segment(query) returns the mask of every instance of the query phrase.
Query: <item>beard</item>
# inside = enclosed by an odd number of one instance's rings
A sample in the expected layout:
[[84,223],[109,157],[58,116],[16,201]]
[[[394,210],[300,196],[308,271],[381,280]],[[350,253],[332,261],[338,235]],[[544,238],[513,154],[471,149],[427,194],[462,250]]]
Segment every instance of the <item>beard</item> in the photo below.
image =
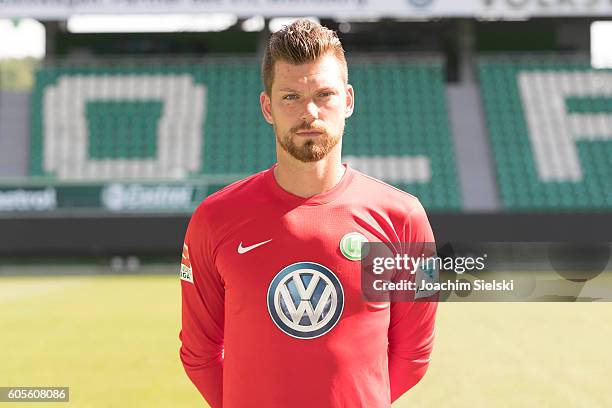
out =
[[[276,139],[281,147],[294,158],[302,162],[315,162],[323,159],[337,145],[340,140],[342,132],[337,136],[330,135],[325,127],[319,126],[313,126],[303,123],[292,128],[283,135],[276,135]],[[296,132],[300,130],[310,130],[322,133],[315,137],[305,137],[297,136]],[[296,139],[304,139],[301,145],[296,144]]]

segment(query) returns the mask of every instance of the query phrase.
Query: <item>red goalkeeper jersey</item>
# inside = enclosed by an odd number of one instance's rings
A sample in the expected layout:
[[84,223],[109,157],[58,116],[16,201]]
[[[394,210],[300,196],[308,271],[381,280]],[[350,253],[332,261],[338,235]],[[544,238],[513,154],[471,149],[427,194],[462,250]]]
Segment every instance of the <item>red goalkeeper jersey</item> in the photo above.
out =
[[434,338],[435,302],[374,303],[364,300],[361,291],[360,263],[355,244],[365,240],[372,242],[433,242],[433,235],[423,207],[415,197],[348,167],[341,180],[332,190],[307,198],[301,198],[282,189],[276,182],[272,168],[237,182],[208,197],[193,214],[185,239],[181,269],[182,301],[181,359],[188,376],[213,408],[286,407],[297,408],[356,407],[379,408],[387,407],[420,380],[427,368]]

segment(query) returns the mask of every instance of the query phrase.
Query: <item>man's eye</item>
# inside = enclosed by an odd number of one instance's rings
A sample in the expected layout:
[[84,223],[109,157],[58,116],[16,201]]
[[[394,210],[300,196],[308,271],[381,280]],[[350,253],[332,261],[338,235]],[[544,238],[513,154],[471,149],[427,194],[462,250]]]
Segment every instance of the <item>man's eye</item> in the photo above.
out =
[[282,100],[293,100],[297,99],[298,96],[294,94],[290,94],[283,96]]
[[327,97],[333,95],[334,93],[330,91],[326,91],[328,92],[323,92],[318,95],[321,97]]

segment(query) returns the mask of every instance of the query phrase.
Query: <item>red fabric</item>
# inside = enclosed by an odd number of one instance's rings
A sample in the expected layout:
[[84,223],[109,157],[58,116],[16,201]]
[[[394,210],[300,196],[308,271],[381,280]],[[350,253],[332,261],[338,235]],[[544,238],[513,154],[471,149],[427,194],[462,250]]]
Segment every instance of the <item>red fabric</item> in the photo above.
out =
[[[415,197],[347,167],[341,182],[330,191],[305,199],[286,192],[276,183],[272,168],[235,183],[207,198],[194,213],[186,235],[185,242],[193,275],[193,283],[182,280],[182,323],[180,356],[188,376],[213,408],[286,407],[358,407],[379,408],[386,407],[418,382],[426,371],[433,343],[436,302],[371,303],[362,299],[360,283],[360,263],[346,258],[340,250],[339,242],[346,233],[360,232],[371,242],[433,242],[434,238],[424,210]],[[303,339],[289,336],[275,324],[268,309],[268,290],[273,280],[282,269],[297,262],[309,262],[321,265],[333,272],[341,284],[344,297],[342,313],[333,328],[316,338]],[[272,240],[244,252],[244,248]]]

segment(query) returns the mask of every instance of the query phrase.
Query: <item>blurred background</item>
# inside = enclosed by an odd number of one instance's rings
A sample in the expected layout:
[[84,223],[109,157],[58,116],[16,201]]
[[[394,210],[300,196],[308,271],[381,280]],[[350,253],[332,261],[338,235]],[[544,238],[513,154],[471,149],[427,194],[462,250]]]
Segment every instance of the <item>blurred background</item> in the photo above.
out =
[[[201,406],[201,397],[187,380],[178,361],[180,307],[178,269],[183,237],[191,212],[203,198],[234,181],[270,167],[275,161],[273,132],[259,113],[260,63],[269,34],[298,17],[309,17],[338,32],[347,53],[349,80],[356,90],[356,110],[346,124],[343,158],[355,168],[418,196],[427,210],[438,242],[557,242],[583,244],[612,242],[612,5],[609,1],[422,0],[340,1],[325,0],[161,1],[145,0],[96,2],[5,0],[0,3],[0,367],[0,386],[70,385],[73,407]],[[429,375],[396,406],[538,406],[612,407],[606,381],[612,371],[610,307],[603,303],[559,304],[440,304],[437,344]]]

